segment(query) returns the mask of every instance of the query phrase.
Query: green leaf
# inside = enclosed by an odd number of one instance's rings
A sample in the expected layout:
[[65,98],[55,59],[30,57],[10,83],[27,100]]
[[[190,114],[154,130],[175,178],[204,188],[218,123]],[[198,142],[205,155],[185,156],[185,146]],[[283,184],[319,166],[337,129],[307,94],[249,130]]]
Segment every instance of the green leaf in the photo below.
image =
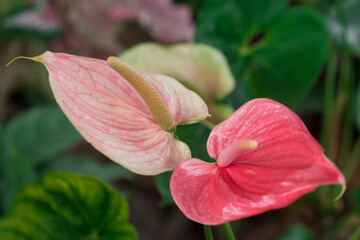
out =
[[211,130],[201,123],[196,123],[198,124],[186,125],[181,125],[177,126],[177,128],[176,132],[180,140],[186,143],[189,147],[191,151],[192,155],[193,158],[197,158],[210,162],[214,162],[214,160],[209,157],[207,150],[207,140],[211,131]]
[[121,178],[131,180],[136,176],[131,172],[120,166],[120,165],[113,162],[102,164],[98,163],[93,159],[87,156],[77,155],[72,155],[70,156],[64,157],[47,163],[40,169],[40,173],[43,174],[53,171],[59,171],[73,173],[77,173],[81,174],[94,176],[102,179],[106,181],[113,181]]
[[244,33],[243,37],[249,36],[267,28],[278,14],[282,12],[286,7],[289,1],[290,0],[279,0],[275,1],[263,0],[245,0],[241,1],[235,1],[238,8],[240,17],[241,17],[239,29]]
[[329,42],[329,33],[323,20],[319,14],[313,10],[304,8],[292,8],[285,11],[287,1],[243,0],[244,1],[228,0],[221,1],[213,0],[208,0],[201,14],[196,33],[196,41],[212,45],[220,49],[226,56],[237,81],[244,89],[248,99],[259,97],[267,97],[283,103],[291,107],[297,106],[313,85],[323,65],[327,53]]
[[15,147],[10,151],[9,149],[6,156],[4,160],[4,165],[2,171],[4,187],[2,195],[2,206],[4,210],[8,210],[14,197],[21,188],[28,183],[36,179],[36,174],[33,168],[32,164],[24,154],[18,149]]
[[43,240],[110,240],[128,240],[137,239],[137,235],[134,227],[127,222],[129,212],[128,205],[124,198],[114,189],[105,183],[98,179],[86,176],[80,176],[62,173],[52,173],[45,176],[41,179],[25,187],[16,197],[10,211],[5,217],[0,220],[0,235],[2,239],[11,240],[28,240],[32,239]]
[[171,194],[170,187],[170,181],[172,173],[173,172],[164,172],[164,173],[154,176],[155,181],[157,189],[160,194],[162,198],[160,202],[160,206],[163,206],[174,205],[175,203]]
[[301,224],[297,224],[293,226],[284,233],[279,236],[276,240],[309,240],[314,239],[314,232],[309,228]]
[[328,25],[331,32],[333,38],[338,45],[345,47],[351,51],[355,54],[360,55],[360,14],[359,16],[360,8],[360,1],[356,0],[347,0],[345,1],[341,1],[332,8],[329,12],[328,21]]
[[67,149],[81,139],[79,138],[81,137],[62,112],[58,106],[42,106],[40,107],[33,108],[15,117],[6,127],[4,131],[4,137],[6,140],[5,152],[9,147],[11,149],[15,147],[21,151],[25,157],[34,163],[40,163]]
[[35,166],[40,163],[53,158],[61,152],[67,149],[80,139],[80,136],[61,111],[57,106],[44,106],[31,109],[17,116],[5,127],[3,136],[6,140],[3,147],[3,152],[2,165],[0,171],[2,172],[4,185],[3,194],[3,208],[8,209],[13,198],[18,191],[27,183],[33,181],[36,177]]

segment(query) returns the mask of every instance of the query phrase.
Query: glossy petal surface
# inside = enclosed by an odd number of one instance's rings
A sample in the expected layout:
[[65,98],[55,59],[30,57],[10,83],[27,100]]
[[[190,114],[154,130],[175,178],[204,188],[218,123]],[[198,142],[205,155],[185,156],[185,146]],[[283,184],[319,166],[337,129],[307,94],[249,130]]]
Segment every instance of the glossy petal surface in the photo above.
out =
[[120,58],[126,61],[138,69],[143,72],[151,72],[163,74],[174,78],[181,82],[186,86],[195,91],[209,102],[222,98],[231,92],[235,85],[235,81],[228,66],[226,59],[218,50],[210,46],[203,44],[178,44],[170,46],[161,45],[156,43],[143,43],[127,50],[120,55]]
[[[47,53],[33,59],[43,62],[49,71],[52,90],[59,105],[76,128],[92,145],[111,159],[132,171],[140,174],[151,175],[174,169],[179,163],[189,158],[191,154],[187,145],[175,139],[171,133],[163,131],[156,123],[151,113],[141,97],[129,83],[111,68],[102,60],[80,57],[64,54]],[[172,114],[175,124],[203,118],[208,115],[206,106],[199,96],[185,88],[175,80],[162,75],[144,74],[145,78],[153,84],[163,97]]]
[[200,223],[214,225],[254,215],[270,210],[286,206],[301,196],[313,190],[318,186],[324,184],[338,184],[345,185],[345,181],[343,176],[333,163],[329,161],[323,153],[323,149],[310,134],[300,119],[286,107],[279,103],[268,99],[254,99],[241,107],[229,118],[214,128],[210,135],[208,142],[208,151],[210,156],[217,159],[220,154],[229,144],[242,139],[253,139],[259,144],[255,150],[245,151],[238,156],[234,156],[231,164],[225,167],[219,168],[216,163],[210,164],[197,159],[192,159],[184,162],[177,167],[173,174],[170,187],[175,201],[184,214],[191,219]]

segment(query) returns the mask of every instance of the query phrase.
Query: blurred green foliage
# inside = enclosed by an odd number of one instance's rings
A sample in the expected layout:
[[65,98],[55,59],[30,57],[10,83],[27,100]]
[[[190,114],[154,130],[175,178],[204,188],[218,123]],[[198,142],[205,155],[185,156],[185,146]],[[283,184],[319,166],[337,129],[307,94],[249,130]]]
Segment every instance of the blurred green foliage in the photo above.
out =
[[329,44],[329,35],[324,20],[314,9],[295,7],[287,9],[288,0],[274,1],[254,1],[248,0],[242,1],[228,0],[224,1],[208,0],[202,10],[196,32],[196,41],[212,45],[223,51],[231,66],[239,87],[244,89],[243,92],[247,100],[259,97],[267,97],[280,102],[290,107],[296,107],[313,86],[325,60]]
[[5,127],[1,138],[3,142],[0,158],[1,167],[0,170],[1,173],[0,178],[3,182],[3,189],[1,194],[3,209],[8,209],[15,194],[25,185],[45,173],[57,170],[69,172],[88,174],[102,178],[106,180],[113,180],[119,178],[124,178],[131,179],[134,175],[115,163],[105,164],[100,164],[89,157],[85,156],[77,155],[62,156],[62,154],[82,138],[62,112],[59,107],[50,105],[51,106],[41,106],[32,108],[27,111],[20,114],[10,121]]
[[164,172],[164,173],[154,176],[156,186],[158,191],[161,196],[161,200],[158,204],[162,207],[172,205],[176,204],[175,203],[170,191],[170,187],[169,185],[172,173],[173,172]]
[[[339,45],[346,48],[355,54],[359,56],[360,54],[360,30],[359,26],[360,22],[360,14],[359,16],[360,8],[360,1],[356,0],[346,0],[342,2],[341,0],[342,4],[337,3],[329,10],[328,19],[328,25],[331,31],[334,41]],[[346,22],[345,26],[342,22]]]
[[311,240],[315,238],[313,231],[309,228],[303,225],[299,224],[296,224],[294,225],[284,233],[279,236],[276,240]]
[[80,136],[63,114],[57,106],[43,107],[35,108],[23,113],[8,124],[6,125],[2,138],[6,140],[3,146],[2,154],[1,158],[3,167],[1,169],[3,177],[4,187],[2,196],[4,196],[3,204],[5,209],[9,207],[13,198],[18,191],[27,183],[34,180],[36,176],[34,169],[36,165],[50,158],[67,149],[80,139]]
[[355,123],[358,131],[360,132],[360,82],[357,88],[355,100]]
[[356,211],[359,217],[360,217],[360,186],[359,186],[355,188],[352,193],[352,200]]
[[28,1],[26,0],[2,0],[1,3],[0,13],[0,17],[8,14],[22,8],[27,5]]
[[138,238],[134,227],[127,222],[129,212],[129,208],[125,199],[114,189],[104,182],[92,177],[61,173],[51,173],[36,181],[28,185],[17,194],[15,198],[10,211],[4,218],[0,219],[0,235],[2,239],[10,240],[49,239],[67,240],[90,239],[114,240],[118,239],[125,240],[133,240]]

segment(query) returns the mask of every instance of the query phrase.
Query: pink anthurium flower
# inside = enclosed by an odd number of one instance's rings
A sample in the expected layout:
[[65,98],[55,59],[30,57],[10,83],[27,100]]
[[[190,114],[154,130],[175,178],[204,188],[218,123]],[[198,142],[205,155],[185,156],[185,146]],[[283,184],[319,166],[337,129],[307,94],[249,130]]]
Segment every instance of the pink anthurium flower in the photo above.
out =
[[181,162],[192,157],[190,151],[186,144],[174,138],[174,132],[177,125],[200,121],[208,116],[208,110],[206,105],[198,95],[182,86],[179,82],[169,77],[158,74],[145,74],[141,73],[117,58],[111,57],[106,61],[57,53],[46,52],[40,56],[29,59],[43,63],[49,72],[50,78],[50,84],[57,102],[74,126],[88,142],[111,159],[136,173],[146,175],[153,175],[172,170]]
[[170,186],[173,197],[180,210],[189,218],[197,222],[210,225],[215,225],[262,213],[268,210],[284,207],[303,195],[314,190],[318,186],[324,184],[340,184],[345,186],[345,179],[335,165],[324,155],[322,147],[310,134],[299,117],[285,106],[269,99],[255,99],[246,103],[229,118],[214,128],[211,133],[207,143],[208,154],[218,162],[214,163],[209,163],[193,158],[182,163],[175,169],[172,175]]

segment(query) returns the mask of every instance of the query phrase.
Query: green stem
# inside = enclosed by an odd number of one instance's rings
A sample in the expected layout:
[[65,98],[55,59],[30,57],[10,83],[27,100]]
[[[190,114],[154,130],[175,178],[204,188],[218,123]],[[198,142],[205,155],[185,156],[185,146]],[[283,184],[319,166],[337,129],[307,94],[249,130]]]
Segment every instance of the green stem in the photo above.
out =
[[224,228],[225,232],[226,235],[228,240],[236,240],[236,239],[232,230],[231,226],[229,222],[225,222],[227,223],[222,224],[223,228]]
[[345,166],[344,170],[344,174],[347,181],[350,181],[351,178],[358,163],[360,159],[360,137],[356,142],[356,143],[352,152]]
[[351,72],[351,56],[346,50],[343,56],[342,63],[339,82],[338,92],[336,100],[335,107],[332,118],[331,127],[331,133],[329,139],[328,152],[329,158],[336,162],[338,157],[339,144],[340,132],[340,127],[345,107],[349,99],[348,93],[350,84]]
[[329,156],[335,163],[338,157],[340,132],[340,126],[344,109],[349,99],[348,96],[348,92],[350,84],[351,72],[351,60],[352,62],[351,56],[347,48],[347,42],[348,24],[342,0],[336,0],[337,12],[337,17],[342,26],[342,45],[344,49],[342,56],[342,61],[340,73],[338,91],[335,105],[333,115],[331,121],[331,132],[329,140],[329,144],[328,148],[329,152]]
[[205,237],[206,240],[214,240],[214,238],[212,232],[211,226],[207,225],[203,225]]
[[360,235],[360,226],[358,226],[358,227],[350,237],[349,240],[355,240],[359,239]]
[[[339,150],[341,134],[341,129],[343,118],[343,114],[346,106],[349,101],[349,86],[351,86],[351,71],[352,67],[351,56],[348,51],[344,51],[342,58],[342,63],[340,71],[339,82],[338,90],[336,100],[332,114],[331,121],[328,130],[328,143],[326,148],[326,152],[329,158],[334,162],[339,162]],[[327,187],[320,192],[321,201],[321,205],[322,209],[327,209],[332,206],[329,202],[329,193],[330,189]],[[344,135],[345,138],[351,137],[351,132],[349,136],[345,132]],[[348,143],[348,140],[344,141]]]
[[338,56],[337,49],[331,49],[328,59],[327,67],[325,75],[325,88],[324,105],[323,120],[320,140],[321,144],[325,147],[325,150],[328,143],[329,134],[331,130],[331,125],[330,125],[334,107],[335,92],[336,78],[336,73],[338,61]]
[[339,159],[338,165],[340,169],[344,169],[347,160],[350,154],[353,139],[354,115],[354,100],[355,102],[354,95],[354,90],[352,90],[356,87],[354,86],[355,82],[352,76],[353,76],[351,73],[350,81],[348,89],[348,98],[347,105],[345,111],[343,129],[342,137],[340,146]]

